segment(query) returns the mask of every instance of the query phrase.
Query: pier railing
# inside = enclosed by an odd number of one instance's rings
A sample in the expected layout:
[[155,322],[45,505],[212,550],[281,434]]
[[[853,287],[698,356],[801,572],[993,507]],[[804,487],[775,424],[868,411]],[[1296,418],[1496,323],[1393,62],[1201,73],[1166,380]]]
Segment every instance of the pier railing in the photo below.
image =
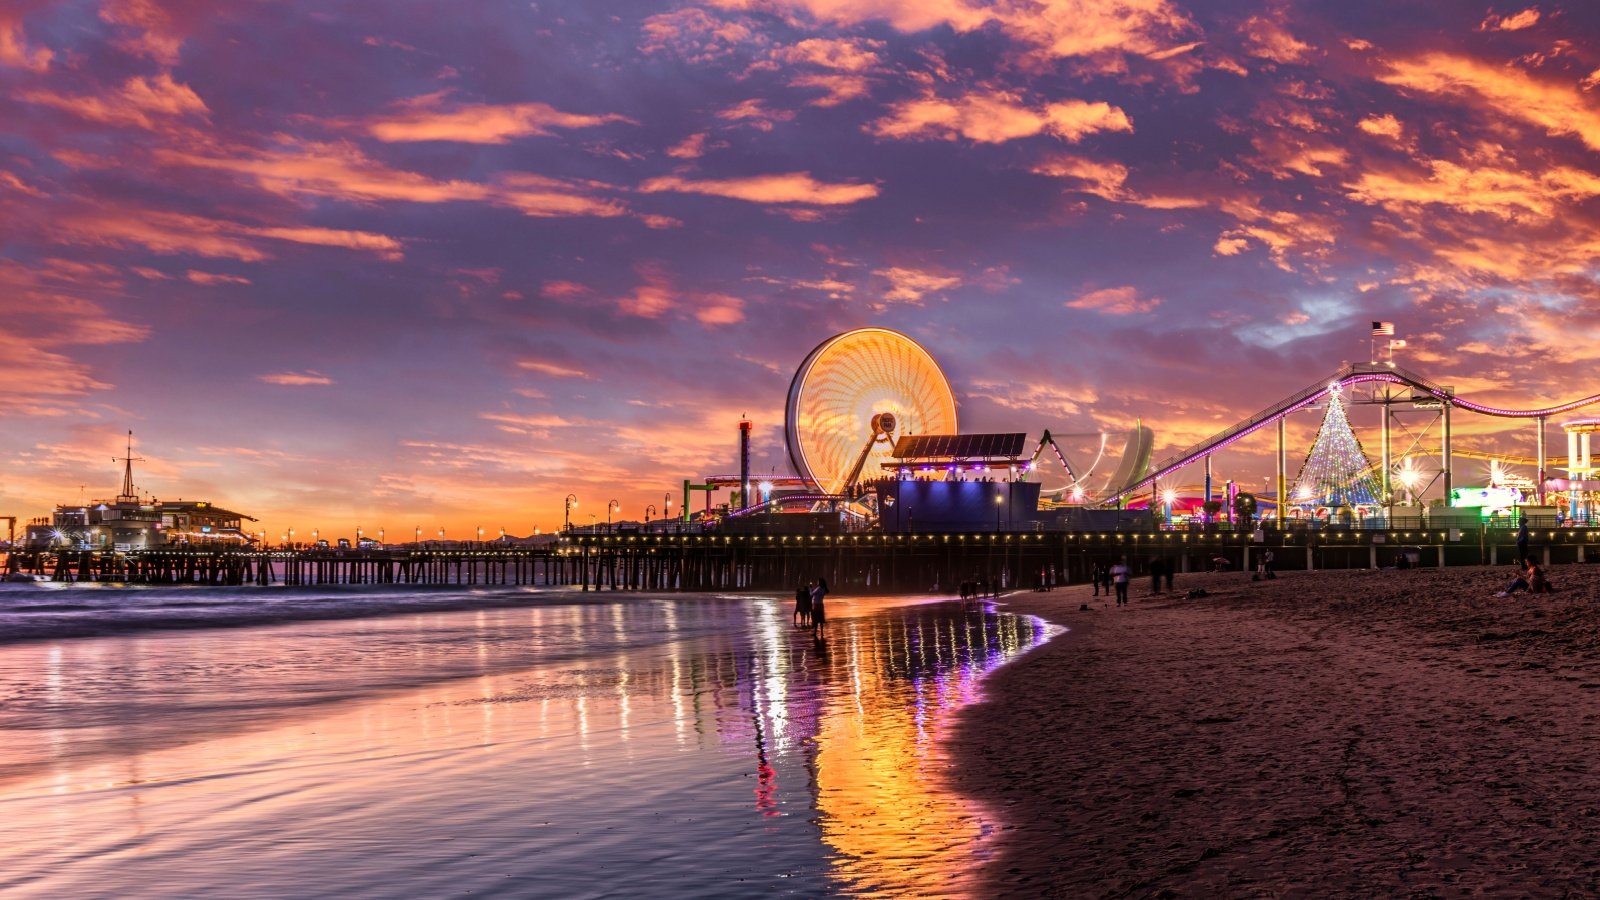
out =
[[[796,585],[824,576],[836,590],[858,592],[948,591],[963,581],[978,580],[1011,587],[1031,585],[1041,575],[1063,584],[1086,581],[1092,567],[1125,558],[1136,572],[1147,572],[1153,560],[1165,560],[1177,573],[1249,569],[1270,549],[1278,569],[1379,568],[1405,562],[1423,566],[1510,564],[1519,552],[1513,528],[1479,527],[1339,528],[1230,531],[1224,529],[940,534],[690,535],[572,535],[539,547],[470,549],[261,551],[170,549],[125,553],[86,551],[18,551],[6,555],[0,570],[8,580],[183,585],[282,585],[301,588],[335,585],[553,587],[623,591],[793,591]],[[1584,563],[1600,558],[1600,527],[1533,528],[1529,552],[1545,563]]]

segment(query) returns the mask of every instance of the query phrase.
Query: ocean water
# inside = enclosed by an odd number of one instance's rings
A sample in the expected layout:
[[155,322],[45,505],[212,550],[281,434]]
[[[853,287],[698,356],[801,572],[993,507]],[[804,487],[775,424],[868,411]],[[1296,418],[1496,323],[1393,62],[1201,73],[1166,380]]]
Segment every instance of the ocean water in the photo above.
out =
[[[507,897],[952,896],[973,893],[1002,823],[993,814],[948,789],[941,740],[959,708],[979,698],[982,675],[1049,637],[1053,628],[1039,619],[925,598],[830,599],[830,626],[822,642],[790,624],[791,600],[735,595],[612,595],[497,588],[445,591],[104,590],[76,589],[0,593],[0,637],[29,637],[0,647],[0,892],[39,897]],[[252,624],[250,605],[277,603],[276,623]],[[99,621],[100,636],[77,637],[79,616]]]

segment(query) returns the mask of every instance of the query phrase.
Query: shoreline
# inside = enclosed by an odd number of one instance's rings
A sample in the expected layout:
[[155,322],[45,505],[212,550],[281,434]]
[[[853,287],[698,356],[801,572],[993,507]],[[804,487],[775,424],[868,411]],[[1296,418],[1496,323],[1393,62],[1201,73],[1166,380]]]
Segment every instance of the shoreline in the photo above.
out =
[[1594,892],[1600,875],[1590,844],[1600,833],[1600,714],[1589,711],[1600,692],[1600,567],[1559,566],[1549,569],[1558,594],[1495,598],[1509,576],[1509,567],[1289,573],[1271,582],[1250,582],[1248,574],[1180,575],[1178,592],[1202,586],[1211,596],[1194,601],[1148,597],[1148,581],[1134,580],[1129,609],[1101,606],[1087,585],[1006,597],[1008,610],[1038,616],[1070,630],[991,674],[982,701],[966,709],[950,740],[955,788],[1000,814],[1006,829],[982,876],[985,896],[1217,895],[1303,893],[1314,895],[1443,894],[1506,891],[1535,896]]

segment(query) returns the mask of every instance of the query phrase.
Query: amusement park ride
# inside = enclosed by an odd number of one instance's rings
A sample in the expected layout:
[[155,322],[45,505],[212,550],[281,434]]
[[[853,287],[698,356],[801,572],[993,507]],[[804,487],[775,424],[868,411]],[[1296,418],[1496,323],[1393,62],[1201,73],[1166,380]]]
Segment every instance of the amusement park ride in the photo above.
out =
[[[1513,410],[1479,404],[1392,363],[1353,365],[1152,466],[1153,431],[1141,421],[1122,435],[1125,444],[1112,474],[1102,474],[1118,433],[1057,434],[1044,430],[1029,455],[1024,434],[963,434],[958,431],[955,395],[931,353],[908,336],[886,328],[870,327],[837,334],[808,353],[791,382],[785,410],[785,443],[793,474],[752,479],[749,467],[750,421],[740,421],[740,474],[684,483],[683,516],[688,519],[690,490],[712,491],[725,486],[740,491],[726,515],[731,521],[783,512],[833,513],[888,529],[948,530],[1014,527],[1069,510],[1113,510],[1166,501],[1169,512],[1180,474],[1193,465],[1204,465],[1203,498],[1213,508],[1212,456],[1263,429],[1276,430],[1276,490],[1266,492],[1280,522],[1318,507],[1355,509],[1362,518],[1385,519],[1394,514],[1397,479],[1410,499],[1442,479],[1444,506],[1471,505],[1454,484],[1453,456],[1493,459],[1497,487],[1510,486],[1519,503],[1544,505],[1549,491],[1569,517],[1590,516],[1600,498],[1600,469],[1590,452],[1591,435],[1600,431],[1600,417],[1566,422],[1569,448],[1565,479],[1549,477],[1545,435],[1550,418],[1600,402],[1600,394],[1543,409]],[[1456,411],[1536,423],[1536,456],[1518,457],[1454,448],[1451,411]],[[1289,479],[1286,419],[1309,408],[1328,411],[1297,478]],[[1369,461],[1345,418],[1344,404],[1382,405],[1378,461]],[[1396,452],[1395,425],[1414,410],[1432,418],[1411,440]],[[1051,455],[1065,471],[1066,482],[1045,491],[1037,480]],[[1079,441],[1088,464],[1076,466],[1061,441]],[[1506,465],[1531,465],[1532,479],[1507,473]],[[1415,461],[1436,457],[1438,470],[1430,477]],[[1437,445],[1421,446],[1434,424],[1440,425]],[[1238,487],[1229,482],[1228,509]]]

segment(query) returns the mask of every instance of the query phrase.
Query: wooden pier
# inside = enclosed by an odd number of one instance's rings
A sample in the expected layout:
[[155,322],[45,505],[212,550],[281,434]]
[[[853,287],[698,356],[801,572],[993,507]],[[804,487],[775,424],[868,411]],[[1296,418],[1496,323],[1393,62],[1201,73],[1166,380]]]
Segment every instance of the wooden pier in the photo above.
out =
[[[1071,532],[884,535],[873,533],[819,535],[573,534],[537,547],[466,546],[452,549],[251,551],[173,548],[138,552],[16,551],[5,558],[4,574],[55,581],[175,585],[536,585],[612,591],[792,590],[798,584],[823,576],[837,592],[880,593],[935,590],[952,592],[961,581],[979,580],[1008,587],[1030,587],[1041,570],[1054,570],[1057,583],[1084,583],[1094,563],[1126,559],[1136,574],[1147,572],[1151,561],[1161,558],[1179,573],[1209,570],[1221,558],[1235,571],[1251,569],[1264,550],[1272,549],[1278,570],[1388,567],[1403,554],[1416,566],[1512,564],[1515,554],[1515,534],[1507,528],[1407,531],[1297,530],[1242,533],[1221,531]],[[1537,529],[1533,553],[1545,563],[1579,563],[1599,558],[1600,529]]]

